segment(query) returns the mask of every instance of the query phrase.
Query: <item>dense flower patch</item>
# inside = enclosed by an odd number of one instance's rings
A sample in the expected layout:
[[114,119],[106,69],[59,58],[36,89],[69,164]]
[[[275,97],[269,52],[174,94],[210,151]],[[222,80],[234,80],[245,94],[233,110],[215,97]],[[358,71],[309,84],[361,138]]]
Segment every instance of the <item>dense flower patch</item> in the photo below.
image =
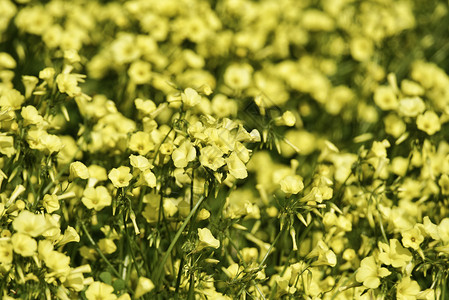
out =
[[449,260],[449,90],[448,3],[434,0],[363,1],[345,0],[192,0],[70,1],[0,0],[0,291],[2,299],[358,299],[448,299]]

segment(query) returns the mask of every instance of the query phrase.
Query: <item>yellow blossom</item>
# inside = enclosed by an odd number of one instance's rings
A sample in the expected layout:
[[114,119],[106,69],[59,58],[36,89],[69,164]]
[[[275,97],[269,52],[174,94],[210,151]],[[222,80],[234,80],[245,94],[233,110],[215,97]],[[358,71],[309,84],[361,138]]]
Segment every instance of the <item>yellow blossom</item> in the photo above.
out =
[[90,175],[89,174],[88,168],[81,162],[80,161],[76,161],[71,163],[69,169],[70,173],[69,177],[69,181],[73,181],[75,178],[88,179]]
[[139,277],[137,285],[134,296],[137,298],[138,298],[149,292],[154,289],[155,286],[151,280],[145,277]]
[[150,151],[154,149],[154,144],[149,134],[145,132],[140,131],[135,133],[130,137],[128,148],[132,150],[132,151],[137,152],[141,155],[145,155]]
[[30,256],[31,256],[36,252],[37,248],[37,244],[36,240],[29,236],[25,234],[21,233],[16,233],[11,237],[11,241],[13,246],[14,253],[15,252],[25,257]]
[[173,151],[172,155],[172,159],[175,166],[175,167],[180,168],[185,168],[189,162],[194,160],[196,157],[196,150],[192,143],[188,141],[184,141],[180,146]]
[[414,248],[412,249],[417,250],[420,248],[420,244],[424,241],[424,237],[421,233],[421,231],[416,225],[415,227],[406,231],[402,232],[402,243],[405,247]]
[[130,168],[125,166],[121,166],[118,168],[114,168],[109,172],[108,177],[116,188],[119,188],[128,186],[130,181],[131,180],[133,176],[130,172]]
[[26,234],[31,236],[36,237],[42,234],[47,228],[47,224],[46,220],[44,216],[40,214],[34,214],[27,210],[23,210],[13,221],[13,227],[17,232]]
[[53,195],[47,194],[43,196],[43,205],[46,210],[48,213],[52,213],[60,208],[59,201],[57,195]]
[[398,102],[396,94],[395,94],[393,89],[389,86],[380,86],[375,90],[374,97],[374,101],[378,107],[379,106],[382,110],[393,110],[397,108],[399,103]]
[[298,194],[304,187],[304,183],[303,185],[302,178],[298,175],[289,175],[280,181],[281,189],[282,191],[288,195],[294,194]]
[[423,114],[421,114],[417,116],[416,122],[417,128],[425,132],[429,135],[433,135],[441,129],[441,124],[438,116],[435,112],[431,111],[427,111]]
[[368,257],[364,258],[361,262],[356,274],[356,280],[362,283],[365,287],[373,289],[379,287],[380,283],[380,278],[385,277],[391,274],[391,273],[388,269],[384,268],[377,264],[373,255]]
[[199,251],[207,247],[211,247],[217,249],[220,245],[220,241],[216,239],[208,228],[198,228],[198,232],[199,242],[197,246],[196,251]]
[[117,299],[117,296],[112,292],[114,292],[114,288],[108,284],[96,281],[92,283],[91,283],[85,292],[86,298],[89,300],[113,300]]
[[379,246],[382,251],[378,257],[381,262],[387,265],[391,265],[396,268],[400,267],[404,267],[407,263],[411,261],[413,257],[409,250],[403,247],[397,239],[390,239],[389,245],[385,243],[379,242]]
[[399,300],[408,300],[417,299],[416,297],[421,290],[419,284],[415,281],[410,279],[412,278],[409,277],[404,277],[398,284],[398,285],[396,289],[396,299]]
[[201,164],[209,168],[214,171],[215,171],[219,168],[225,164],[225,161],[223,157],[222,158],[223,153],[222,152],[218,147],[214,146],[206,146],[200,150],[200,155],[199,159]]
[[226,163],[228,167],[229,173],[233,176],[238,179],[243,179],[247,177],[248,175],[246,167],[244,163],[243,163],[235,152],[233,152],[229,157],[225,159]]
[[102,186],[97,186],[99,187],[88,187],[84,190],[82,199],[81,200],[84,205],[89,209],[94,209],[98,211],[102,210],[104,207],[109,206],[111,205],[112,199],[106,187]]

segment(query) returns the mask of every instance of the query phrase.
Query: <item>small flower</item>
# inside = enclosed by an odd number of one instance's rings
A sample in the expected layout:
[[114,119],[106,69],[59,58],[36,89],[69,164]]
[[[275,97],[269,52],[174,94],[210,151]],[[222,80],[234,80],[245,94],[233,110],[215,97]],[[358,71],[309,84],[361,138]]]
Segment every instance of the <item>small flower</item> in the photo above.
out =
[[16,149],[14,146],[14,139],[12,136],[0,135],[0,153],[7,156],[8,157],[10,157],[16,153]]
[[233,152],[229,157],[225,159],[230,174],[236,178],[241,179],[245,179],[248,175],[247,170],[245,164],[243,163],[235,152]]
[[35,252],[37,249],[37,244],[36,240],[29,236],[25,234],[19,233],[17,233],[12,236],[11,240],[13,247],[14,252],[15,252],[25,257],[32,256]]
[[239,64],[234,64],[229,66],[226,70],[224,74],[224,81],[226,85],[233,89],[237,90],[241,90],[247,88],[251,83],[253,69],[250,65],[246,64],[238,65]]
[[409,300],[416,299],[416,297],[421,290],[419,284],[415,281],[410,279],[412,278],[408,277],[404,277],[399,283],[396,290],[396,299],[399,300]]
[[136,156],[137,155],[130,155],[130,164],[135,168],[142,172],[153,167],[152,165],[146,157],[140,155]]
[[402,233],[402,244],[406,247],[412,248],[416,250],[420,249],[420,244],[424,241],[424,237],[421,233],[420,229],[416,226],[415,227]]
[[150,151],[154,149],[154,144],[150,136],[147,132],[139,131],[131,135],[129,142],[129,146],[128,144],[129,149],[135,152],[137,152],[141,155],[145,155]]
[[208,228],[198,228],[198,231],[199,243],[195,251],[199,251],[207,247],[211,247],[217,249],[220,245],[220,244],[219,240],[215,239],[211,232]]
[[108,177],[116,188],[125,187],[129,185],[129,183],[133,176],[130,172],[130,168],[128,167],[122,166],[118,168],[114,168],[109,172]]
[[130,81],[135,83],[136,84],[144,84],[149,82],[152,76],[151,70],[151,66],[152,65],[147,62],[138,60],[138,61],[133,62],[130,66],[128,70],[128,74],[130,78]]
[[57,195],[53,195],[47,194],[43,196],[43,205],[47,212],[49,213],[53,213],[53,212],[58,210],[60,207],[59,201]]
[[299,175],[289,175],[280,181],[281,189],[282,191],[288,195],[294,194],[298,194],[304,187],[303,181]]
[[188,141],[184,141],[178,148],[173,151],[172,155],[172,159],[176,168],[182,168],[186,167],[189,162],[194,160],[196,157],[196,150],[192,143]]
[[361,261],[360,266],[356,274],[356,280],[362,283],[365,287],[373,289],[379,287],[380,283],[380,278],[385,277],[391,274],[389,270],[377,264],[373,256],[370,256],[365,258]]
[[36,237],[42,234],[47,228],[47,222],[44,216],[40,214],[34,214],[28,210],[24,210],[13,220],[13,227],[17,232],[26,234],[31,236]]
[[135,292],[134,297],[137,298],[138,298],[149,292],[154,289],[155,286],[151,280],[145,277],[139,277],[139,278]]
[[196,105],[201,102],[201,97],[196,90],[195,90],[191,88],[186,88],[182,94],[181,92],[181,99],[186,109],[187,108],[192,107]]
[[70,165],[70,170],[69,181],[73,181],[75,178],[88,179],[90,175],[88,169],[82,162],[76,161],[77,162],[72,162]]
[[106,300],[113,300],[117,299],[117,296],[113,293],[115,289],[111,286],[105,283],[95,281],[95,282],[91,283],[85,292],[86,298],[89,300],[99,300],[97,299]]
[[214,171],[215,171],[219,168],[225,164],[225,161],[223,157],[222,158],[223,153],[222,152],[218,147],[214,146],[206,146],[200,150],[200,155],[199,159],[201,164],[209,168]]
[[101,210],[105,207],[111,205],[112,199],[106,187],[102,186],[97,186],[99,187],[88,187],[84,190],[82,199],[81,200],[84,205],[89,209],[93,209],[97,211]]
[[12,263],[13,259],[13,245],[10,243],[5,241],[1,241],[0,244],[0,263],[4,264],[8,264]]
[[396,268],[400,267],[404,267],[409,262],[410,262],[413,257],[409,250],[403,247],[397,239],[390,239],[389,245],[385,244],[386,243],[379,242],[379,246],[382,251],[379,255],[379,260],[383,263],[387,265],[391,265]]
[[383,110],[393,110],[397,108],[399,104],[395,93],[394,92],[393,88],[389,86],[380,86],[375,90],[374,97],[374,101],[377,106]]
[[418,129],[423,131],[427,133],[428,135],[432,135],[439,131],[441,128],[441,124],[438,116],[435,112],[431,111],[426,111],[425,113],[418,116],[416,121],[417,127]]

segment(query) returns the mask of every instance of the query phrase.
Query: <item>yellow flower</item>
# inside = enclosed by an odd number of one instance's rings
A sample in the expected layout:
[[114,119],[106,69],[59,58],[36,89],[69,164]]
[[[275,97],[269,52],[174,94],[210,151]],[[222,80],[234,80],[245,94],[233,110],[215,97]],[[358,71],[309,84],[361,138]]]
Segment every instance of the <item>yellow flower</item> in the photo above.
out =
[[136,84],[144,84],[149,82],[152,76],[151,71],[151,66],[152,65],[147,62],[143,61],[138,60],[140,61],[136,61],[131,64],[128,70],[128,74],[130,78],[130,81],[135,83]]
[[230,174],[236,178],[241,179],[245,179],[248,175],[247,170],[245,164],[243,163],[235,152],[233,152],[229,157],[225,159]]
[[185,108],[193,107],[194,106],[201,102],[201,97],[196,90],[195,90],[191,88],[186,88],[182,94],[181,92],[181,99],[183,103]]
[[60,207],[59,201],[57,195],[53,195],[47,194],[43,196],[43,205],[47,212],[49,213],[53,213],[53,212],[58,210]]
[[195,251],[199,251],[207,247],[211,247],[217,249],[220,245],[220,244],[219,240],[215,239],[211,232],[208,228],[198,228],[198,231],[199,243]]
[[0,244],[0,263],[3,264],[8,264],[12,263],[13,259],[13,245],[10,243],[5,241],[1,241]]
[[389,270],[377,264],[373,256],[365,257],[361,262],[356,274],[356,280],[362,283],[365,287],[373,289],[379,287],[380,283],[380,277],[385,277],[391,274]]
[[137,152],[141,155],[145,155],[150,151],[154,149],[154,144],[149,134],[145,132],[139,131],[135,133],[130,137],[130,138],[128,146],[131,151]]
[[154,289],[155,286],[151,280],[145,277],[139,277],[134,297],[136,298],[140,298],[140,297]]
[[312,266],[324,266],[326,265],[334,267],[335,266],[337,262],[337,258],[334,252],[321,240],[320,239],[314,249],[307,254],[306,258],[312,258],[317,257],[317,260],[312,263]]
[[441,124],[438,116],[435,112],[431,111],[427,111],[423,114],[421,114],[417,117],[416,122],[417,128],[425,132],[429,135],[433,135],[441,129]]
[[189,162],[194,160],[196,157],[196,150],[192,143],[186,140],[179,147],[173,151],[172,155],[172,159],[176,168],[182,168],[186,167]]
[[40,125],[44,122],[43,118],[39,113],[35,107],[31,105],[22,108],[21,112],[21,116],[23,117],[25,126],[32,124],[33,125]]
[[144,184],[152,188],[156,187],[157,182],[156,177],[152,171],[148,169],[141,173],[141,177],[145,183]]
[[25,100],[25,97],[18,91],[14,89],[5,89],[7,90],[3,91],[1,96],[0,97],[0,107],[4,109],[9,109],[16,110],[20,109],[22,104]]
[[11,241],[13,246],[14,253],[15,252],[25,257],[33,255],[37,249],[37,244],[36,240],[29,236],[25,234],[21,233],[16,233],[11,237]]
[[70,170],[69,181],[73,181],[75,178],[88,179],[90,175],[89,174],[88,168],[81,162],[79,161],[75,161],[77,162],[72,162],[70,165]]
[[106,187],[102,186],[97,186],[99,187],[88,187],[84,190],[82,199],[81,200],[84,205],[89,209],[96,209],[94,210],[99,211],[101,210],[105,207],[111,205],[112,198],[111,197]]
[[218,147],[214,146],[206,146],[200,150],[200,155],[199,159],[201,164],[209,168],[214,171],[215,171],[219,168],[225,164],[225,161],[223,157],[222,158],[223,153],[222,152]]
[[382,109],[383,110],[393,110],[397,108],[398,106],[398,101],[395,93],[392,87],[388,86],[380,86],[375,90],[374,95],[374,101],[378,107]]
[[224,74],[224,81],[226,85],[233,89],[237,90],[241,90],[247,88],[251,84],[251,80],[253,69],[250,65],[246,64],[238,65],[239,64],[234,64],[229,66],[226,70]]
[[408,277],[404,277],[399,283],[396,290],[396,299],[399,300],[413,300],[417,299],[416,297],[421,290],[419,284],[415,281],[410,279],[412,278]]
[[404,116],[409,117],[415,117],[424,112],[425,109],[425,105],[423,101],[420,97],[411,97],[409,98],[404,98],[399,101],[398,113],[399,113]]
[[0,135],[0,153],[7,156],[8,157],[10,157],[16,153],[16,149],[14,146],[14,139],[12,136]]
[[413,257],[409,250],[403,247],[397,239],[390,239],[389,245],[385,244],[386,243],[379,242],[379,246],[382,251],[379,255],[379,260],[383,263],[387,265],[391,265],[396,268],[400,267],[404,267],[409,262],[410,262]]
[[281,189],[282,191],[288,195],[294,194],[298,194],[302,189],[303,191],[304,185],[302,179],[299,175],[289,175],[280,181]]
[[415,227],[402,233],[402,244],[406,247],[412,248],[416,250],[420,249],[420,244],[424,241],[424,237],[421,232],[419,228],[416,225]]
[[81,81],[82,76],[76,74],[64,73],[60,73],[56,78],[56,83],[58,87],[59,92],[61,93],[65,93],[71,97],[73,97],[78,96],[82,94],[81,89],[78,85],[78,81]]
[[133,176],[130,172],[130,168],[128,167],[122,166],[118,168],[114,168],[109,172],[108,177],[116,188],[125,187],[129,185],[129,183]]
[[130,155],[130,163],[133,167],[138,169],[139,171],[144,172],[144,171],[153,167],[152,165],[146,157],[139,155],[138,156],[134,155]]
[[27,210],[23,210],[13,221],[13,227],[17,232],[29,235],[33,237],[36,237],[42,234],[47,228],[47,222],[44,216],[40,214],[34,214]]
[[102,253],[106,254],[110,254],[114,253],[117,249],[117,248],[113,240],[109,238],[102,238],[98,243],[98,245]]
[[91,283],[85,292],[86,298],[89,300],[113,300],[117,299],[117,296],[113,293],[115,289],[111,286],[105,283],[95,281],[95,282]]
[[44,259],[45,263],[49,269],[53,272],[54,272],[57,277],[65,277],[69,274],[70,270],[70,257],[58,251],[51,251],[51,253]]

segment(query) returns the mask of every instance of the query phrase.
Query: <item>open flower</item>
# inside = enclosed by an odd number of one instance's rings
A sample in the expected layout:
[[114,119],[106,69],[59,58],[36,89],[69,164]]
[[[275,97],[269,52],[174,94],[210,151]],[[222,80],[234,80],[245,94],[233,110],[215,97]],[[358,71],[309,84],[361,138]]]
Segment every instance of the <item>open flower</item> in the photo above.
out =
[[109,172],[108,177],[116,188],[125,187],[129,185],[129,183],[133,176],[130,172],[130,168],[128,167],[122,166],[118,168],[114,168]]
[[81,200],[85,206],[89,209],[96,209],[94,210],[99,211],[101,210],[105,207],[111,205],[112,198],[111,197],[106,187],[102,186],[97,186],[99,187],[88,187],[84,190],[82,199]]
[[215,171],[219,168],[225,164],[225,161],[223,157],[222,158],[223,153],[222,152],[218,147],[214,146],[206,146],[200,150],[201,155],[200,156],[199,160],[202,165],[207,167],[214,171]]
[[360,266],[356,274],[356,280],[362,283],[365,287],[373,289],[379,287],[380,283],[380,278],[385,277],[391,274],[389,270],[377,264],[373,256],[365,257],[361,262]]
[[404,277],[399,283],[397,287],[397,289],[396,296],[397,300],[409,300],[416,299],[416,297],[421,290],[419,284],[415,281],[410,279],[412,278],[409,277]]
[[397,239],[390,239],[388,246],[386,243],[379,242],[379,246],[382,251],[379,255],[379,260],[383,263],[387,265],[391,265],[396,268],[400,267],[404,267],[407,263],[411,261],[412,255],[410,251],[403,247]]
[[189,162],[194,160],[196,157],[196,150],[192,143],[188,141],[184,141],[178,148],[173,151],[172,155],[172,159],[176,168],[182,168],[186,167]]

